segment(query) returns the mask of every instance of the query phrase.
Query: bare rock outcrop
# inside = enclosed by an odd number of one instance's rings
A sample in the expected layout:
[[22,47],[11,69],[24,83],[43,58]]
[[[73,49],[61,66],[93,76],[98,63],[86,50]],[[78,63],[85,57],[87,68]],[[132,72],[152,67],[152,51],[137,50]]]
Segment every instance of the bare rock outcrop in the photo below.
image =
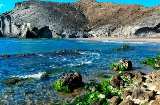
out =
[[[35,2],[26,2],[28,1],[23,2],[19,2],[15,4],[15,6],[14,10],[4,13],[0,15],[0,28],[1,34],[5,37],[20,37],[25,38],[29,35],[26,35],[26,33],[32,31],[35,27],[40,31],[38,37],[43,38],[61,37],[68,38],[70,34],[71,35],[76,33],[80,36],[78,37],[84,37],[81,35],[79,35],[79,32],[83,32],[85,28],[88,23],[88,20],[82,12],[74,7],[72,4],[66,3],[48,2],[44,2],[36,0],[33,1]],[[90,34],[85,34],[88,35]]]

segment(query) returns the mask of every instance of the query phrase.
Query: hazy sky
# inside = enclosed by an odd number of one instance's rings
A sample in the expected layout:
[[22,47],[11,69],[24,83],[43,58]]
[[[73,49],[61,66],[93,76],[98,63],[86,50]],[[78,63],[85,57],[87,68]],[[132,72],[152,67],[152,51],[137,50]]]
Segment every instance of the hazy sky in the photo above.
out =
[[[139,4],[147,7],[151,7],[156,5],[160,5],[160,0],[97,0],[95,1],[102,2],[111,2],[125,4]],[[0,14],[7,11],[12,10],[14,8],[15,2],[25,1],[23,0],[0,0]],[[77,0],[42,0],[44,1],[48,1],[61,2],[74,2]]]

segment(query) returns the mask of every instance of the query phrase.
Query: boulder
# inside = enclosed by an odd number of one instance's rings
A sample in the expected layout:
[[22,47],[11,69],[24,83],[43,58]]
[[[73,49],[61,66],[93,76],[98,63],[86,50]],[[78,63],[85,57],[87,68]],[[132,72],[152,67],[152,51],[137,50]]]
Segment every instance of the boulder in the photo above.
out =
[[142,72],[138,71],[134,71],[134,75],[133,80],[135,82],[140,83],[146,80],[146,78],[144,78],[144,76]]
[[122,99],[119,99],[121,98],[117,96],[113,96],[110,100],[109,105],[119,105],[121,103]]
[[132,62],[128,60],[124,59],[122,59],[117,63],[113,63],[110,67],[111,70],[116,71],[122,71],[131,70],[132,68]]
[[123,94],[122,94],[124,99],[128,98],[126,97],[129,96],[131,95],[131,92],[128,90],[124,90]]
[[75,89],[81,87],[83,85],[82,78],[82,77],[79,73],[75,72],[74,73],[68,74],[59,78],[58,80],[54,82],[53,86],[55,90],[63,92],[71,92]]
[[118,88],[119,89],[122,84],[123,86],[123,80],[119,77],[117,75],[113,75],[110,81],[110,85],[114,88]]

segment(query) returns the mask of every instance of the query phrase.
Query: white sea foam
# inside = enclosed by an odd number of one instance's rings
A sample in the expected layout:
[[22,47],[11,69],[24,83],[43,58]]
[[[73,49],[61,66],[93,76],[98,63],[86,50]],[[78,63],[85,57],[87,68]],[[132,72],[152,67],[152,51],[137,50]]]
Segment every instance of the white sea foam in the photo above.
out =
[[38,54],[38,56],[43,57],[45,56],[42,54]]
[[87,41],[76,41],[82,43],[87,43]]
[[13,76],[13,77],[26,78],[39,78],[46,72],[38,72],[37,74],[33,74],[20,76]]

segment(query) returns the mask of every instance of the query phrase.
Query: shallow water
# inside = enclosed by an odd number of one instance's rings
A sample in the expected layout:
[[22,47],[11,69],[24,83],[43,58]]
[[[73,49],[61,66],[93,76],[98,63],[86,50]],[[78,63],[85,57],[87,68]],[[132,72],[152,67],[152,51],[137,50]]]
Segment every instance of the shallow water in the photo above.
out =
[[[141,70],[145,72],[154,70],[150,67],[145,65],[141,65],[140,61],[145,59],[148,57],[156,57],[160,52],[160,44],[156,43],[140,42],[133,42],[111,41],[98,41],[96,42],[72,40],[66,40],[44,39],[8,39],[2,38],[0,41],[0,55],[8,54],[12,57],[4,59],[0,58],[0,82],[7,78],[14,77],[21,77],[25,78],[30,77],[35,78],[35,80],[28,82],[21,86],[10,86],[10,87],[0,84],[0,95],[1,103],[6,104],[30,104],[28,103],[37,104],[57,103],[60,104],[70,102],[74,97],[63,96],[56,92],[52,87],[54,81],[61,76],[74,71],[81,72],[84,82],[89,82],[90,79],[97,79],[98,81],[97,75],[102,73],[111,74],[113,73],[108,70],[110,64],[118,61],[122,58],[125,58],[131,60],[135,69]],[[54,71],[54,74],[50,75],[50,79],[41,80],[40,77],[44,72],[49,70]],[[64,50],[64,49],[73,51],[77,49],[81,53],[75,54],[76,53],[57,54],[56,51],[59,50]],[[114,49],[123,45],[131,45],[130,49],[125,51],[117,51]],[[17,54],[29,54],[25,56],[17,56]]]

